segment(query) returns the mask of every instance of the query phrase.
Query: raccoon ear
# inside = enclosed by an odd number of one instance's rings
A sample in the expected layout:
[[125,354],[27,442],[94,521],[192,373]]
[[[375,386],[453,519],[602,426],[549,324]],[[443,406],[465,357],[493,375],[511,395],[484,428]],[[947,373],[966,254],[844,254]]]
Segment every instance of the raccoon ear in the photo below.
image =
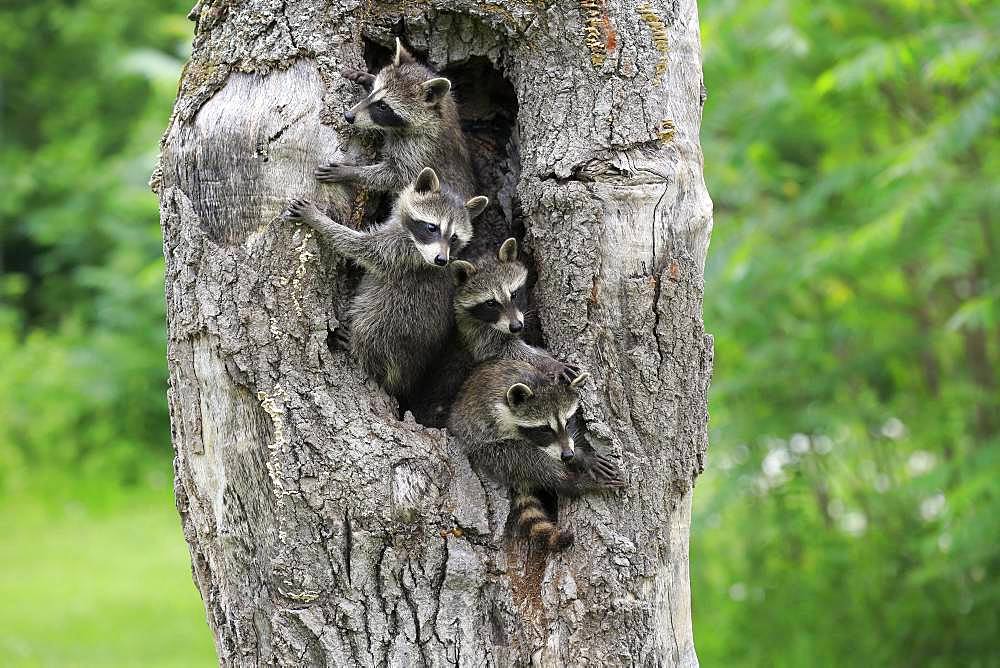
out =
[[570,383],[570,387],[575,389],[583,386],[590,377],[590,372],[585,372],[576,376]]
[[474,265],[467,261],[461,260],[452,260],[449,265],[452,272],[453,281],[456,286],[464,285],[470,278],[476,274],[478,270]]
[[508,405],[514,407],[522,404],[532,397],[534,394],[530,387],[522,383],[516,383],[507,390],[506,396]]
[[467,201],[465,206],[469,214],[470,219],[474,219],[484,211],[489,202],[488,198],[484,196],[477,196]]
[[440,181],[435,171],[429,167],[425,167],[418,175],[414,183],[414,189],[417,193],[424,194],[432,194],[440,191]]
[[498,255],[499,262],[513,262],[517,260],[517,242],[515,238],[509,238],[504,241],[499,250]]
[[424,91],[425,99],[425,103],[430,106],[437,104],[451,89],[451,82],[445,78],[440,77],[428,80],[421,84]]
[[415,62],[414,58],[404,47],[400,38],[396,36],[396,50],[393,62],[394,66],[398,66],[404,63],[411,63]]

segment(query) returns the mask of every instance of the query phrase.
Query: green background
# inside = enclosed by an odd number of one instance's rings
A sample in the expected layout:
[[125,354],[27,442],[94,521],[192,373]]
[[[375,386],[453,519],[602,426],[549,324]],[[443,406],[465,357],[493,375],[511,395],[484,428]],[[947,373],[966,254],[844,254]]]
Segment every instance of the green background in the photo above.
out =
[[[707,100],[702,139],[716,222],[706,272],[705,326],[717,337],[708,468],[696,485],[691,550],[696,646],[705,666],[1000,666],[1000,421],[1000,8],[993,2],[711,0],[701,3]],[[213,650],[172,501],[165,372],[161,247],[155,200],[146,185],[192,35],[186,2],[18,0],[0,7],[0,561],[0,665],[213,665]]]

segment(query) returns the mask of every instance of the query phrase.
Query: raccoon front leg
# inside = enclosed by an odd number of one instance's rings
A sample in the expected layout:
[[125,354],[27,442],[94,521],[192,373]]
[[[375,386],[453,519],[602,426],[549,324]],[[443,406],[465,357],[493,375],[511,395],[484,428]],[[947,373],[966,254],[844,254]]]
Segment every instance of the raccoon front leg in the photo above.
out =
[[389,167],[388,163],[383,162],[370,165],[352,165],[341,163],[329,163],[316,169],[315,173],[317,180],[327,183],[357,183],[370,190],[385,192],[396,192],[406,186],[407,182]]
[[384,270],[385,260],[379,252],[379,245],[373,242],[370,235],[352,229],[337,223],[324,214],[310,201],[303,199],[294,199],[289,204],[285,213],[288,219],[300,220],[316,231],[338,254],[353,260],[369,271],[380,273]]
[[353,183],[362,181],[358,175],[359,166],[342,163],[332,162],[315,169],[314,174],[317,180],[324,183]]

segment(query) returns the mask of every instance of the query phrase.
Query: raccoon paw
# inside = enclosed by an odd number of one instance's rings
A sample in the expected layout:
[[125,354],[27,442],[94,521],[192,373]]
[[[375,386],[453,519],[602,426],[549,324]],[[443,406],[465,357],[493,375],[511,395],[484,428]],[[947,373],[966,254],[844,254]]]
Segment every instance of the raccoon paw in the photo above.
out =
[[592,458],[590,465],[590,472],[596,482],[602,486],[610,488],[622,488],[626,486],[620,469],[617,464],[605,457],[599,455]]
[[529,543],[532,549],[544,552],[560,552],[573,545],[575,538],[572,531],[560,529],[551,525],[550,530],[529,536]]
[[339,73],[346,79],[360,85],[369,90],[371,90],[375,79],[374,75],[364,71],[351,68],[342,68]]
[[283,216],[287,219],[309,221],[314,219],[320,213],[315,205],[310,201],[305,199],[298,198],[290,201],[286,208]]
[[558,375],[558,381],[562,384],[569,385],[580,375],[581,371],[578,367],[567,364],[563,364],[563,367]]
[[318,181],[326,183],[338,183],[352,180],[355,174],[355,166],[341,163],[336,163],[332,162],[315,169],[314,174]]
[[351,347],[351,334],[349,328],[345,325],[341,324],[333,331],[333,341],[335,345],[341,349],[350,351]]

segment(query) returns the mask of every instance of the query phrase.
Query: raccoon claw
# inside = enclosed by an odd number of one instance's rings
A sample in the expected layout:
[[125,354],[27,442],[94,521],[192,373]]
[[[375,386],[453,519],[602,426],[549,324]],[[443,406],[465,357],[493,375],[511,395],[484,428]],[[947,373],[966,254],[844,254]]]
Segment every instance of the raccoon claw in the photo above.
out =
[[622,478],[620,469],[615,463],[603,457],[595,457],[592,463],[591,472],[596,481],[604,486],[612,488],[620,488],[625,486],[625,482]]
[[318,210],[314,204],[307,199],[296,198],[289,202],[283,215],[286,219],[308,221],[314,218],[315,215],[318,214]]
[[328,183],[337,183],[352,180],[354,173],[355,166],[332,162],[318,168],[313,172],[318,181]]
[[621,488],[625,486],[620,469],[616,463],[602,455],[590,454],[582,454],[578,452],[577,457],[567,462],[566,467],[569,471],[572,479],[575,483],[586,485],[591,484],[604,488]]
[[578,367],[567,364],[563,364],[563,367],[558,375],[559,382],[567,385],[571,383],[580,375],[581,371]]
[[360,85],[366,89],[371,90],[375,79],[374,75],[364,71],[351,68],[342,68],[340,74],[346,79]]

